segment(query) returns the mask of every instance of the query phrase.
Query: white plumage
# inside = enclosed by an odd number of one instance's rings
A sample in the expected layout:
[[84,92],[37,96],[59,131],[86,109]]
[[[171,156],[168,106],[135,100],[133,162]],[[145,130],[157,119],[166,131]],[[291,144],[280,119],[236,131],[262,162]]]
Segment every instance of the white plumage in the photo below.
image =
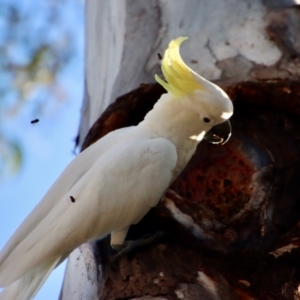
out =
[[[233,112],[232,104],[227,95],[216,86],[189,70],[193,84],[190,90],[185,89],[183,95],[178,95],[171,92],[163,95],[154,108],[139,125],[117,130],[108,134],[77,156],[65,170],[8,242],[0,254],[0,286],[6,288],[0,295],[0,300],[24,300],[32,298],[54,268],[67,257],[72,250],[87,241],[101,238],[111,233],[111,245],[122,245],[130,225],[138,222],[150,209],[158,203],[165,191],[186,165],[205,133],[215,125],[225,121]],[[178,51],[180,43],[184,40],[179,38],[171,43],[164,57],[163,67],[172,69],[164,77],[180,91],[180,81],[173,82],[181,71],[185,74],[188,67],[180,62],[177,66],[178,58],[171,53]]]

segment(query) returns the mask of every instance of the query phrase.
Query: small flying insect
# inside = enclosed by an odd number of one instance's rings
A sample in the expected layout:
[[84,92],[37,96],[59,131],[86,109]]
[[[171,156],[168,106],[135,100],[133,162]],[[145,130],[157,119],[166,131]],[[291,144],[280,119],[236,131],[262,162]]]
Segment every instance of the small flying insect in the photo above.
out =
[[75,203],[75,198],[72,196],[70,196],[71,202]]
[[31,125],[32,123],[33,125],[39,122],[39,119],[35,119],[31,121]]
[[162,60],[162,55],[159,53],[157,53],[158,59],[161,60]]

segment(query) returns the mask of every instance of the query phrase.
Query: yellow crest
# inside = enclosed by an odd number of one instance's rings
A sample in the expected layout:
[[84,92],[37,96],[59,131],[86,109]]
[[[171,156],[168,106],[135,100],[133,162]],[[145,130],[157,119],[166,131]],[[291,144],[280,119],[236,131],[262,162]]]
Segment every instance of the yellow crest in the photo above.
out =
[[186,37],[179,37],[176,39],[171,41],[168,48],[165,52],[162,62],[162,72],[164,76],[166,81],[162,80],[159,76],[155,74],[155,78],[157,82],[163,86],[167,91],[175,96],[179,96],[180,97],[197,90],[201,89],[200,85],[194,78],[191,70],[184,62],[181,57],[179,52],[179,48],[182,42],[188,38]]

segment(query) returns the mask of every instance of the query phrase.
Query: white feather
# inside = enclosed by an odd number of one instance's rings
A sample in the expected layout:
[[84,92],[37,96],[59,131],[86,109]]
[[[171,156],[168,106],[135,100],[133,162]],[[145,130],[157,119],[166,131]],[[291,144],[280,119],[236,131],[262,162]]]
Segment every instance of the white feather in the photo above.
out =
[[0,295],[0,300],[23,300],[32,299],[36,294],[42,285],[46,280],[52,271],[56,266],[60,259],[60,256],[58,258],[43,264],[37,268],[32,270],[22,277],[14,282],[6,288],[3,291]]
[[[177,157],[175,146],[165,139],[159,138],[149,138],[145,131],[133,128],[125,129],[121,138],[119,130],[95,144],[90,151],[85,151],[76,159],[71,164],[56,182],[33,212],[22,224],[4,250],[5,258],[1,258],[2,263],[0,267],[0,282],[2,286],[7,286],[31,270],[36,268],[46,262],[66,254],[86,241],[100,238],[115,230],[127,228],[132,224],[137,222],[157,203],[172,179]],[[107,148],[111,138],[115,138],[115,144]],[[90,154],[95,158],[92,165],[88,159]],[[74,198],[76,202],[71,202],[70,195]],[[95,151],[100,154],[94,156]],[[104,142],[107,147],[102,147]]]

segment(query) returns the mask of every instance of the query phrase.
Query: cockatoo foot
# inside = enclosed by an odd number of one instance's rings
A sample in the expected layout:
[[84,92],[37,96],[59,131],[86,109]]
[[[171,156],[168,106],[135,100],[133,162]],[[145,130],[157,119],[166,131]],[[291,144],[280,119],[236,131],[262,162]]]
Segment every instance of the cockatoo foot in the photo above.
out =
[[117,252],[117,253],[121,251],[125,248],[127,247],[127,241],[125,242],[121,245],[111,245],[111,248]]
[[138,240],[132,240],[126,241],[121,245],[111,245],[111,247],[115,250],[119,252],[117,253],[116,253],[112,259],[112,262],[116,262],[118,260],[123,256],[128,254],[141,247],[143,247],[151,244],[161,238],[167,233],[160,231],[149,237],[140,239]]

